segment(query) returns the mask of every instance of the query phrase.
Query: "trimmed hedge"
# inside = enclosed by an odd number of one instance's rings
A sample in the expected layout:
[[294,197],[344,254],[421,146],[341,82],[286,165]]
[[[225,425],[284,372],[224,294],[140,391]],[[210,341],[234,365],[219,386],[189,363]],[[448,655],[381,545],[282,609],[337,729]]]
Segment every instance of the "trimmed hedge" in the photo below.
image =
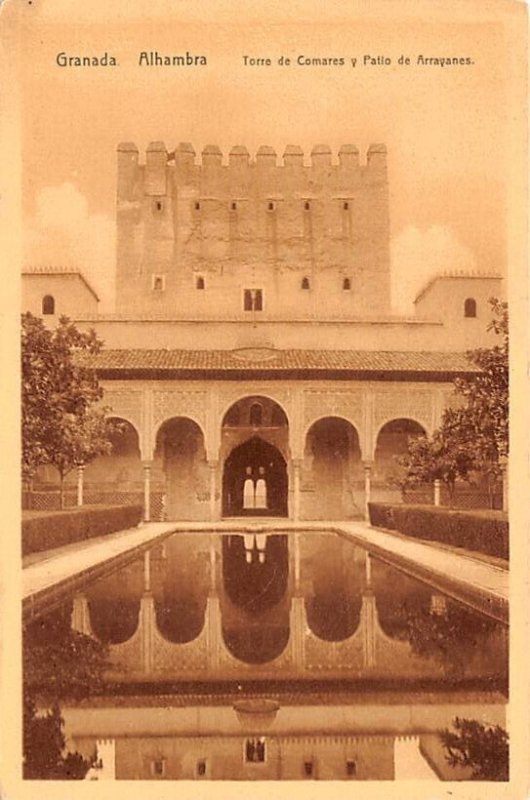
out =
[[141,505],[117,506],[98,506],[83,506],[78,508],[55,512],[41,513],[36,516],[30,516],[22,520],[22,551],[23,555],[58,547],[71,543],[107,534],[137,526],[141,520],[143,510]]
[[369,503],[370,523],[375,526],[395,530],[407,536],[425,540],[437,541],[505,559],[509,559],[509,523],[505,513],[486,510],[479,511],[455,510],[431,506],[399,504]]

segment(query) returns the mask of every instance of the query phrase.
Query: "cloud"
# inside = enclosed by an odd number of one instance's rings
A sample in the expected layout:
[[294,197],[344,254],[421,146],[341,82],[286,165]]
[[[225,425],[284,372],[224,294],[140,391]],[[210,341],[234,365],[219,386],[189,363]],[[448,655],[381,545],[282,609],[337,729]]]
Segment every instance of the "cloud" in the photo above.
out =
[[46,266],[75,268],[83,273],[101,298],[100,311],[112,311],[114,302],[115,253],[115,224],[111,218],[102,214],[90,214],[85,196],[71,183],[63,183],[62,185],[46,187],[38,194],[35,215],[30,221],[25,240],[25,265],[30,266]]
[[477,268],[475,257],[470,249],[461,243],[450,228],[435,225],[423,230],[409,224],[391,241],[391,261],[392,267],[391,282],[392,305],[395,312],[408,315],[414,312],[413,302],[419,292],[431,278],[438,274],[449,271],[471,272]]

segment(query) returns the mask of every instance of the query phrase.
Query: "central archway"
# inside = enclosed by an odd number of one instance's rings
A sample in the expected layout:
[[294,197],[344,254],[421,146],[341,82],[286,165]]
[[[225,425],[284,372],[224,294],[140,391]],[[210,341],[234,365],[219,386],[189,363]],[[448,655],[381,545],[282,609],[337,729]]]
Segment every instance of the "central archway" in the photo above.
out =
[[278,448],[258,436],[254,436],[232,450],[225,462],[223,472],[223,516],[279,516],[286,517],[288,513],[288,478],[286,461]]

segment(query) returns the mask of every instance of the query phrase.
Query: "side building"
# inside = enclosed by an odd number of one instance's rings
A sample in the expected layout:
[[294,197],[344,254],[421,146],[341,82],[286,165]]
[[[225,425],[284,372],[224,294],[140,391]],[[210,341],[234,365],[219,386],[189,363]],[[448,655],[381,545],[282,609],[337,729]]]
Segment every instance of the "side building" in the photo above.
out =
[[[346,519],[364,516],[367,498],[396,498],[394,456],[405,451],[409,435],[435,430],[452,395],[454,378],[474,372],[465,351],[490,344],[488,298],[502,295],[501,277],[487,274],[444,274],[430,281],[416,299],[414,316],[404,319],[392,315],[390,300],[390,244],[386,147],[372,144],[363,164],[354,145],[342,146],[336,164],[328,146],[315,146],[308,166],[299,147],[287,146],[280,166],[273,148],[261,146],[253,160],[241,145],[230,150],[227,164],[217,146],[205,146],[199,164],[189,143],[168,152],[161,142],[149,144],[142,164],[134,144],[118,146],[116,308],[111,316],[97,313],[97,297],[81,274],[29,269],[23,274],[24,306],[51,324],[64,313],[82,328],[94,328],[106,344],[95,365],[105,390],[104,404],[128,424],[110,456],[100,458],[84,469],[85,499],[113,502],[144,497],[146,518],[200,520],[249,515],[283,516],[295,519]],[[43,489],[55,481],[52,468],[42,468],[39,478]]]

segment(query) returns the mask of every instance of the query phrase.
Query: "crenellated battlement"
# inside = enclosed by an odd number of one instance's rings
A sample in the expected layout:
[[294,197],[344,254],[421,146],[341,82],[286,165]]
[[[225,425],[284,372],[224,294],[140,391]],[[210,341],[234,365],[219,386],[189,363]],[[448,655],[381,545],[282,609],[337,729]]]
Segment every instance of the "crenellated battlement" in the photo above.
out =
[[300,145],[288,144],[280,155],[271,145],[260,145],[253,154],[241,143],[224,152],[217,144],[206,144],[199,154],[190,142],[182,142],[169,151],[163,141],[152,141],[142,155],[133,142],[118,144],[117,218],[118,226],[118,304],[121,310],[161,310],[163,304],[175,309],[180,302],[183,312],[210,302],[221,303],[225,313],[244,313],[255,293],[262,314],[296,314],[301,306],[307,315],[319,316],[314,298],[329,294],[324,306],[339,312],[361,313],[375,307],[385,313],[389,307],[389,233],[387,151],[384,144],[371,144],[362,160],[355,144],[344,144],[335,151],[326,143],[316,144],[306,153]]
[[[144,164],[161,163],[164,157],[167,164],[209,167],[282,167],[330,167],[357,168],[361,166],[372,167],[379,167],[386,162],[387,150],[385,144],[371,144],[367,151],[365,165],[360,165],[358,148],[352,144],[345,144],[340,147],[334,160],[331,146],[324,144],[316,144],[308,155],[297,145],[287,145],[282,155],[282,164],[278,164],[278,155],[275,149],[268,145],[260,145],[253,159],[245,145],[235,145],[225,155],[216,144],[207,144],[203,148],[198,162],[196,151],[191,143],[183,142],[172,150],[168,150],[162,141],[153,141],[146,147]],[[133,142],[119,143],[117,150],[119,159],[126,163],[140,164],[138,148]]]

